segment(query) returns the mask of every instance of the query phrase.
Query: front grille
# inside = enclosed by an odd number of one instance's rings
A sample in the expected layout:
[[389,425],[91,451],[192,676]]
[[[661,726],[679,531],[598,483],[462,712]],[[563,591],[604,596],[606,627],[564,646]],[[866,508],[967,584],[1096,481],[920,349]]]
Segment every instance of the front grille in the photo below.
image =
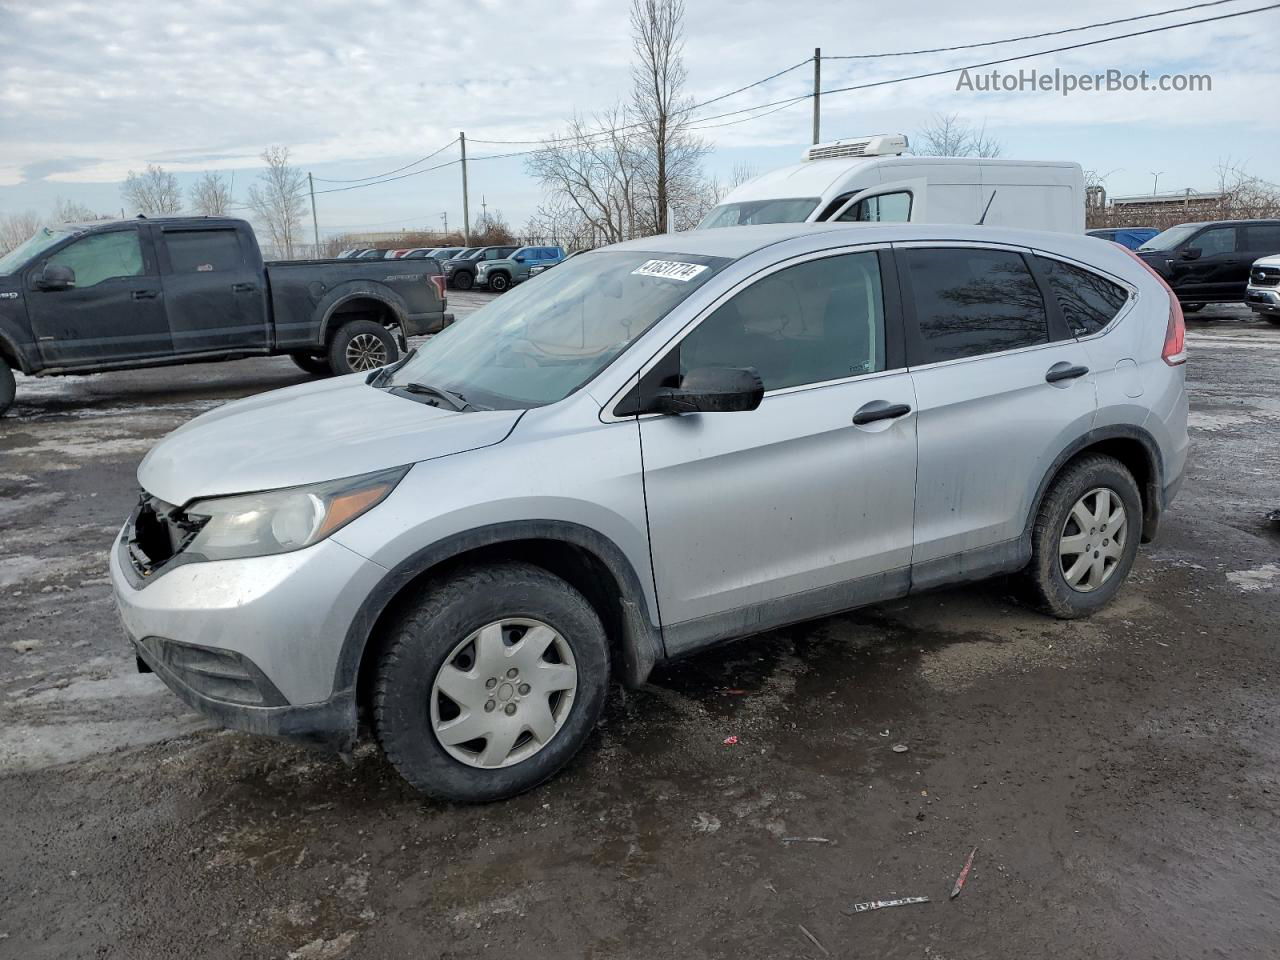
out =
[[1253,284],[1261,286],[1275,286],[1280,283],[1280,267],[1256,267],[1251,270],[1250,279]]
[[193,519],[187,516],[179,507],[143,493],[131,519],[128,552],[133,567],[140,576],[149,576],[187,548],[208,518]]

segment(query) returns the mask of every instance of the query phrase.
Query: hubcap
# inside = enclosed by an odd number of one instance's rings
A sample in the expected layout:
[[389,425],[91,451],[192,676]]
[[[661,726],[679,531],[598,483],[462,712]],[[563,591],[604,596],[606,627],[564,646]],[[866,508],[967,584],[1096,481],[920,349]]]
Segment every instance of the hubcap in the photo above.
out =
[[570,712],[576,690],[577,676],[576,664],[570,646],[558,632],[543,622],[522,618],[508,618],[488,624],[464,639],[453,649],[438,672],[431,693],[431,721],[435,736],[450,756],[474,768],[501,768],[524,761],[544,748],[562,728]]
[[1107,488],[1095,488],[1082,496],[1071,509],[1061,531],[1059,545],[1060,568],[1068,585],[1078,592],[1091,592],[1106,583],[1114,574],[1123,556],[1128,533],[1124,504],[1116,493]]
[[346,348],[345,355],[348,364],[353,371],[368,371],[387,364],[387,350],[385,345],[376,335],[363,333],[357,335],[351,339]]

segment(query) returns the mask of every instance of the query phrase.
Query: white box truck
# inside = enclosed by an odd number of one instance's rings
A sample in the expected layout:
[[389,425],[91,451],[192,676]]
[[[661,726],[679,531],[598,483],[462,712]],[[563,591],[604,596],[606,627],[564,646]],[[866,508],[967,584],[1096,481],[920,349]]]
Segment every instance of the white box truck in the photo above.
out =
[[801,163],[764,174],[736,187],[699,223],[699,229],[761,223],[821,221],[865,222],[976,223],[1081,234],[1085,231],[1085,195],[1082,170],[1078,163],[971,158],[905,156],[909,144],[904,134],[885,134],[813,145],[804,151]]

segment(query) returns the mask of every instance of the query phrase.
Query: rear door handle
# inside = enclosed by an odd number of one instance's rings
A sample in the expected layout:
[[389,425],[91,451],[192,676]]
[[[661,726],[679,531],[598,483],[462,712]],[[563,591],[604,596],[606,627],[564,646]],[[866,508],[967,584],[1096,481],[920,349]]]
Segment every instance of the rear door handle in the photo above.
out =
[[876,400],[863,405],[854,415],[852,421],[854,425],[863,425],[882,420],[899,418],[911,412],[911,407],[906,404],[892,404],[883,400]]
[[256,286],[251,283],[237,283],[232,286],[233,292],[251,293],[256,291]]
[[1063,361],[1052,365],[1045,375],[1046,382],[1053,383],[1065,380],[1074,379],[1087,375],[1089,371],[1088,366],[1076,365]]
[[133,300],[157,299],[160,295],[159,291],[153,290],[134,290],[131,295]]

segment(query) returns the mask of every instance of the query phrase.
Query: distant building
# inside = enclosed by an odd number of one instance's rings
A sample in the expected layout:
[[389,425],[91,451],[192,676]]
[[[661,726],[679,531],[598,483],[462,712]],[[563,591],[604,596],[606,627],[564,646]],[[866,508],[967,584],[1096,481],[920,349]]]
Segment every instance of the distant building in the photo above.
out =
[[1188,189],[1182,191],[1111,198],[1110,203],[1114,217],[1125,222],[1142,223],[1168,220],[1172,216],[1175,222],[1219,219],[1228,195],[1222,192],[1199,192]]

